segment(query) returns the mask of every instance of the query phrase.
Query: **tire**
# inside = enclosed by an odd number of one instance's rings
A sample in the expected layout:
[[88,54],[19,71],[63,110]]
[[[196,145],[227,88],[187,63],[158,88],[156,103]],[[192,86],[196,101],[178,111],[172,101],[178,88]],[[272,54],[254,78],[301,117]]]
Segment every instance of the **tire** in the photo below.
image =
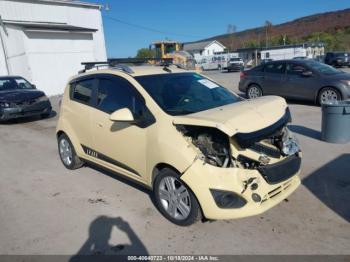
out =
[[326,87],[322,89],[321,89],[318,95],[317,101],[319,105],[322,105],[324,103],[342,100],[342,97],[340,93],[337,89],[330,87]]
[[63,134],[61,134],[58,138],[58,150],[60,158],[64,166],[68,169],[72,170],[77,169],[83,166],[84,162],[78,157],[74,148],[70,140],[67,135]]
[[[153,190],[154,197],[156,206],[161,213],[170,221],[175,224],[182,226],[188,226],[194,223],[202,218],[201,210],[197,200],[195,196],[190,189],[180,178],[179,174],[175,171],[169,168],[163,168],[160,172],[155,179]],[[177,190],[178,196],[175,195]]]
[[253,99],[263,96],[263,92],[260,86],[256,85],[257,84],[253,84],[249,86],[246,91],[246,95],[248,99]]

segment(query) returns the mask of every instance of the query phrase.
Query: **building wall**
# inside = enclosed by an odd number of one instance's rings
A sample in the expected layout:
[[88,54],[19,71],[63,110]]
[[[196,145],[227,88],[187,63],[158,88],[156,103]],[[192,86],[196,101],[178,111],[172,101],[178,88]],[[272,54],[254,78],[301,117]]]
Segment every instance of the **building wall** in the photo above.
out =
[[102,19],[100,10],[96,7],[78,6],[74,6],[62,3],[59,4],[55,3],[20,0],[4,0],[0,2],[1,16],[3,20],[11,20],[30,21],[41,22],[64,23],[71,25],[97,29],[98,31],[94,34],[95,54],[96,59],[106,58],[106,53],[104,36]]
[[[15,1],[0,1],[0,6],[1,14],[3,20],[9,20],[54,23],[66,23],[74,26],[90,28],[99,30],[96,32],[80,33],[76,32],[59,32],[54,30],[42,32],[35,32],[25,31],[23,27],[16,25],[6,25],[7,35],[2,28],[0,29],[4,40],[9,62],[11,75],[20,75],[26,78],[49,95],[54,95],[62,93],[66,83],[71,76],[76,74],[82,67],[80,62],[91,61],[103,61],[107,60],[101,14],[99,9],[95,8],[76,6],[72,6],[65,4],[58,5],[58,4],[38,2],[13,0]],[[0,44],[0,75],[7,75],[4,58],[3,49]]]
[[215,52],[223,52],[224,50],[224,48],[222,46],[215,42],[212,43],[204,49],[203,53],[201,53],[205,56],[214,55]]

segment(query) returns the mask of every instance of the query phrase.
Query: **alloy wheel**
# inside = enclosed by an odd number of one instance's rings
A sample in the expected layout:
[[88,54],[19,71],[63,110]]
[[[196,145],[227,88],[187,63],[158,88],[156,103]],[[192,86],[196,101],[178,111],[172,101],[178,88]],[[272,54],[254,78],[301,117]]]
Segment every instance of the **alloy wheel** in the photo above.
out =
[[257,98],[262,96],[262,93],[260,88],[256,86],[251,86],[250,88],[249,86],[248,93],[248,98],[252,99]]
[[70,166],[71,165],[73,160],[73,156],[72,149],[69,142],[64,138],[63,137],[60,141],[59,146],[59,152],[62,160],[66,166]]
[[329,89],[327,89],[323,91],[320,96],[320,100],[321,104],[334,102],[339,100],[339,96],[337,92],[335,90]]
[[182,220],[186,219],[189,215],[191,210],[191,206],[190,195],[187,189],[182,182],[174,177],[170,176],[166,176],[160,181],[158,191],[159,189],[159,196],[162,206],[167,213],[173,218],[177,220]]

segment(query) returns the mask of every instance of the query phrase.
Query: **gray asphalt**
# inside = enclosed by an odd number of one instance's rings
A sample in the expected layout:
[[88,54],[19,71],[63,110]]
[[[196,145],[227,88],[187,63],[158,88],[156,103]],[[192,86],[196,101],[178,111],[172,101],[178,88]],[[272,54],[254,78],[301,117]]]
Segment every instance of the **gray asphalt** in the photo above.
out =
[[[111,254],[309,254],[350,254],[350,144],[341,145],[331,144],[320,141],[321,116],[319,107],[309,104],[289,101],[293,119],[291,129],[295,131],[303,149],[302,184],[294,194],[276,207],[259,216],[235,220],[199,223],[187,228],[175,226],[162,217],[153,204],[148,192],[120,178],[116,175],[88,166],[75,171],[66,170],[58,159],[55,130],[57,115],[45,120],[33,118],[0,125],[0,254],[65,254],[69,255],[98,253]],[[240,73],[230,73],[208,72],[211,77],[236,92]],[[57,112],[59,97],[52,97],[52,102]]]

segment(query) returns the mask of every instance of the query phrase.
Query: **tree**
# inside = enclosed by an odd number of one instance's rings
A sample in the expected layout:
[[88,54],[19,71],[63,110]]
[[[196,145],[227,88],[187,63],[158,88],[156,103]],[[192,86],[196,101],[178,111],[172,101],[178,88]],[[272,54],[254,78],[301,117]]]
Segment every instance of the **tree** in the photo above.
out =
[[142,48],[137,51],[136,59],[137,58],[153,58],[155,57],[155,53],[154,50],[147,48]]

